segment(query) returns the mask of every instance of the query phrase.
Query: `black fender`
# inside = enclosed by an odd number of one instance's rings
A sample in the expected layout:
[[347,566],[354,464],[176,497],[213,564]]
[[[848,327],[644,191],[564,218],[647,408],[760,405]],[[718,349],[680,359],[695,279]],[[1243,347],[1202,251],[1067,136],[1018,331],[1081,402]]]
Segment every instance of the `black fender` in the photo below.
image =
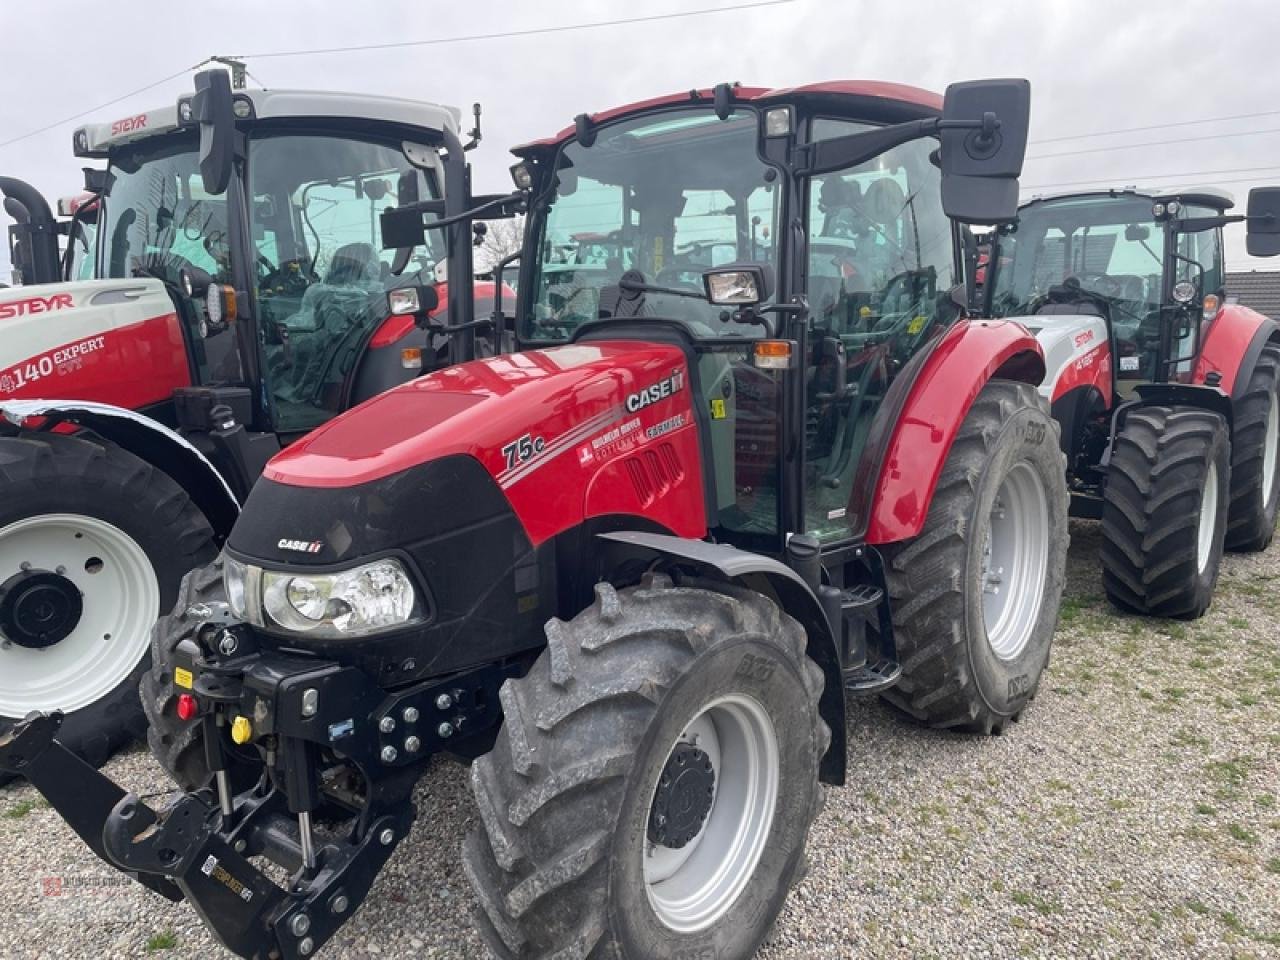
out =
[[131,410],[113,405],[86,401],[57,400],[0,401],[0,417],[20,428],[28,417],[44,417],[72,423],[92,431],[166,473],[184,489],[208,520],[220,544],[228,535],[239,513],[239,504],[225,479],[205,456],[183,436],[152,418]]
[[597,534],[600,538],[625,547],[631,552],[668,558],[716,578],[733,581],[768,596],[803,626],[807,633],[807,653],[823,671],[825,683],[819,711],[831,730],[831,743],[820,764],[819,776],[823,783],[843,785],[846,772],[846,700],[840,657],[834,632],[815,593],[796,572],[778,560],[731,546],[667,535],[635,531],[619,531]]
[[1113,434],[1118,431],[1121,425],[1120,415],[1133,408],[1149,405],[1173,405],[1197,407],[1221,414],[1227,422],[1229,436],[1233,426],[1234,410],[1231,398],[1220,388],[1206,385],[1173,383],[1145,383],[1134,387],[1138,399],[1123,405],[1117,412],[1117,423]]

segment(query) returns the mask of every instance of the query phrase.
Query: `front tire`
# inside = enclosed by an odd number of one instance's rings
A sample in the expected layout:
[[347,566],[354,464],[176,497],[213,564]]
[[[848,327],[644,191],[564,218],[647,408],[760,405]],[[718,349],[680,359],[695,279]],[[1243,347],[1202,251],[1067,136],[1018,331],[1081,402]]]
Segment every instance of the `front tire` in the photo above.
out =
[[58,739],[93,766],[100,765],[119,747],[143,734],[145,724],[138,696],[138,684],[148,664],[147,637],[156,617],[174,603],[182,573],[214,556],[213,533],[206,519],[169,475],[114,444],[80,435],[24,432],[0,441],[0,632],[0,732],[32,710],[62,710],[66,716]]
[[1065,577],[1068,495],[1058,429],[1043,398],[1028,384],[993,380],[982,390],[962,424],[945,463],[921,533],[911,540],[884,547],[895,639],[903,672],[897,685],[882,695],[887,701],[914,718],[931,726],[981,733],[999,733],[1027,707],[1048,662]]
[[1212,601],[1223,550],[1231,472],[1229,443],[1225,419],[1218,414],[1203,409],[1152,405],[1131,411],[1114,439],[1104,495],[1102,564],[1104,590],[1118,608],[1142,615],[1186,619],[1202,617]]
[[831,737],[818,712],[823,673],[805,655],[805,631],[764,596],[732,586],[678,587],[656,575],[639,587],[616,592],[609,584],[597,584],[595,604],[568,623],[552,620],[547,627],[548,646],[529,674],[502,687],[505,735],[471,770],[480,823],[463,844],[464,866],[479,901],[477,925],[493,953],[504,959],[750,957],[768,933],[798,872],[808,831],[820,805],[818,765]]
[[1252,371],[1244,393],[1234,406],[1230,502],[1225,539],[1225,549],[1242,552],[1263,551],[1270,543],[1274,535],[1280,498],[1280,344],[1268,344],[1263,349]]

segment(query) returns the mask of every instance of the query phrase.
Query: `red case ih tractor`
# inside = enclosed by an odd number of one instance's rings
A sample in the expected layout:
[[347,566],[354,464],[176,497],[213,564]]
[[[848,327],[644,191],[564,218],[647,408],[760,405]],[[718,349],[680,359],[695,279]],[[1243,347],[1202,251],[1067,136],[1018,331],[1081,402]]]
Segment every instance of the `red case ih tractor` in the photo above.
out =
[[[25,774],[102,858],[165,896],[190,899],[222,943],[241,957],[291,959],[313,955],[350,916],[416,818],[411,792],[429,757],[443,752],[470,760],[479,821],[461,853],[480,906],[476,922],[494,953],[504,958],[750,957],[770,929],[796,876],[823,787],[846,778],[846,697],[880,692],[922,722],[958,730],[997,733],[1026,709],[1048,660],[1065,568],[1067,494],[1057,428],[1036,387],[1045,369],[1039,344],[1020,324],[959,316],[960,224],[1013,218],[1030,106],[1025,80],[954,84],[945,97],[894,84],[838,82],[781,90],[724,85],[583,116],[558,136],[519,148],[513,176],[528,212],[515,332],[522,351],[449,367],[390,391],[321,427],[268,464],[216,564],[188,575],[175,610],[153,633],[153,746],[185,792],[160,814],[68,755],[56,738],[60,717],[36,713],[0,741],[0,768]],[[590,270],[564,270],[562,247],[584,232],[616,238]],[[384,213],[384,245],[420,243],[424,226],[417,206]],[[265,855],[295,875],[281,888],[250,860]]]
[[1272,541],[1280,492],[1280,325],[1254,311],[1225,301],[1221,227],[1245,219],[1251,255],[1280,254],[1280,188],[1257,188],[1251,192],[1246,217],[1228,215],[1231,197],[1213,189],[1162,194],[1123,189],[1032,200],[1021,208],[1016,223],[1002,228],[991,266],[995,314],[1018,317],[1041,341],[1049,371],[1041,388],[1061,426],[1073,515],[1102,520],[1104,587],[1113,604],[1136,613],[1185,618],[1200,617],[1210,605],[1223,549],[1261,551]]
[[[171,107],[75,132],[76,154],[107,161],[107,170],[86,172],[98,201],[80,206],[61,229],[38,193],[17,180],[1,179],[32,280],[70,279],[0,290],[0,730],[37,708],[65,710],[64,741],[95,763],[145,727],[136,690],[147,665],[147,636],[156,617],[174,605],[183,573],[214,558],[263,464],[286,443],[364,399],[446,361],[450,326],[473,337],[470,235],[462,225],[420,247],[378,254],[378,213],[395,203],[432,202],[442,217],[469,207],[468,174],[454,114],[444,107],[395,99],[278,91],[231,91],[222,72],[201,77],[202,92]],[[426,276],[445,258],[458,295],[430,332],[417,322],[438,297],[431,291],[393,289],[415,282],[401,267]],[[59,264],[58,234],[70,233],[66,262]],[[96,271],[84,243],[96,228]]]

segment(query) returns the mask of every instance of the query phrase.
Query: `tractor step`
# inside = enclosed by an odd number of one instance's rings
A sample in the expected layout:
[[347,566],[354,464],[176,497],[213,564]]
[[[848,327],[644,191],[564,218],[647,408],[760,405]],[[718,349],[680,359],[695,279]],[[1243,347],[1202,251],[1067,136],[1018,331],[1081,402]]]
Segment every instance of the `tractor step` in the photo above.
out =
[[876,614],[883,597],[883,592],[879,587],[869,584],[859,584],[841,591],[841,608],[845,617],[869,618]]
[[895,685],[901,674],[901,665],[895,661],[880,661],[880,662],[847,669],[844,672],[844,684],[847,693],[861,696],[877,694]]

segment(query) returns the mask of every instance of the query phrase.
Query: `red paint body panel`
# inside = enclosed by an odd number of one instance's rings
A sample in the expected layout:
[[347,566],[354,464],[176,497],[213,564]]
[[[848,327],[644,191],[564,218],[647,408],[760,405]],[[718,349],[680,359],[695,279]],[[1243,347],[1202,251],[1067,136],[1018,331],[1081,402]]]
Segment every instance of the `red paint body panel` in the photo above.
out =
[[1109,343],[1103,342],[1068,365],[1066,369],[1055,385],[1051,400],[1056,401],[1071,390],[1082,387],[1091,387],[1096,389],[1102,398],[1104,409],[1110,409],[1112,400],[1113,388],[1112,363]]
[[1209,325],[1192,373],[1192,384],[1204,384],[1207,376],[1215,372],[1222,376],[1218,387],[1230,397],[1235,387],[1241,364],[1249,346],[1261,326],[1273,322],[1260,313],[1238,304],[1227,304],[1221,308]]
[[1011,321],[959,321],[946,332],[917,376],[889,442],[876,484],[866,539],[871,544],[892,543],[912,537],[921,531],[943,466],[960,426],[977,396],[994,373],[1007,361],[1024,352],[1040,358],[1043,371],[1043,354],[1037,341],[1023,326]]
[[[504,490],[533,543],[539,543],[594,516],[620,513],[644,516],[681,536],[702,538],[707,529],[699,447],[684,355],[675,347],[624,341],[558,347],[479,360],[434,372],[378,396],[322,426],[275,457],[263,474],[272,481],[299,486],[348,487],[381,479],[432,459],[463,453],[480,461]],[[675,375],[683,386],[637,410],[627,410],[627,397]],[[527,436],[530,456],[512,461],[511,446]]]
[[135,410],[168,400],[175,389],[192,384],[186,349],[177,313],[168,313],[44,351],[0,371],[0,399],[85,399]]
[[[874,98],[897,101],[935,111],[941,111],[944,98],[936,93],[908,85],[875,81],[840,80],[815,83],[796,87],[771,89],[762,87],[739,86],[734,92],[737,101],[757,101],[780,100],[827,95]],[[713,88],[698,90],[699,100],[692,100],[689,91],[682,91],[624,105],[590,115],[592,124],[600,124],[624,116],[669,106],[712,102]],[[553,147],[575,134],[575,127],[570,125],[553,136],[529,142],[512,148],[513,153],[520,154],[528,150]]]

